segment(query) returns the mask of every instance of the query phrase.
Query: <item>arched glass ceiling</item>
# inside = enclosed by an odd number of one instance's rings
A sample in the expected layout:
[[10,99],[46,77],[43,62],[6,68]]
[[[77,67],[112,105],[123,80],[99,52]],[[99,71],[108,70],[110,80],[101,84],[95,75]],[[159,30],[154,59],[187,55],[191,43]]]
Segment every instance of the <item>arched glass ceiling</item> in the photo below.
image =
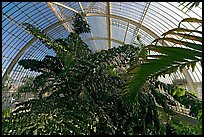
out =
[[[156,38],[160,37],[165,32],[176,27],[181,20],[185,18],[192,17],[202,19],[202,3],[191,11],[186,13],[181,10],[183,6],[176,2],[2,2],[2,77],[6,76],[6,72],[11,76],[9,83],[16,85],[22,84],[24,77],[39,75],[36,73],[25,70],[16,63],[21,59],[30,58],[34,58],[39,60],[43,59],[45,55],[55,55],[54,51],[48,49],[39,41],[26,31],[22,25],[22,23],[27,22],[34,25],[48,34],[51,39],[66,38],[71,31],[73,27],[71,24],[73,15],[77,12],[85,12],[87,21],[91,26],[91,34],[81,34],[82,39],[88,44],[90,49],[95,52],[100,50],[123,45],[124,43],[131,44],[135,41],[136,36],[140,34],[144,44],[148,45]],[[187,79],[188,84],[197,83],[202,83],[201,63],[197,63],[194,73],[191,69],[188,69],[183,73],[178,72],[169,76],[167,75],[165,78],[161,77],[159,79],[167,83],[172,83],[172,80],[177,79]],[[196,24],[192,25],[185,22],[182,27],[201,30],[202,28],[201,24]],[[166,42],[166,46],[181,46],[179,45]],[[196,87],[192,87],[192,89],[196,89]]]

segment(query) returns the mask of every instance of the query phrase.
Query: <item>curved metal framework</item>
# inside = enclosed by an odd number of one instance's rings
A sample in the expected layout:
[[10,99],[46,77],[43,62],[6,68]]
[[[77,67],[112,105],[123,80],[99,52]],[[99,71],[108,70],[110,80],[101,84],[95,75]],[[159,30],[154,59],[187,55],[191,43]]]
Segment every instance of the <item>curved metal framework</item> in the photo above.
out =
[[[25,77],[39,75],[36,73],[25,70],[16,63],[21,59],[26,58],[35,58],[41,60],[46,54],[55,55],[54,51],[46,48],[45,46],[30,34],[25,31],[21,24],[25,22],[29,22],[42,30],[49,35],[51,39],[64,38],[72,31],[72,18],[74,14],[83,12],[85,15],[87,20],[91,26],[92,33],[90,34],[81,35],[83,40],[88,44],[93,51],[99,51],[105,47],[109,48],[125,44],[131,44],[136,42],[136,36],[141,34],[142,41],[148,45],[166,31],[177,26],[179,21],[188,17],[193,17],[202,19],[202,4],[194,10],[188,13],[186,13],[181,10],[183,7],[176,2],[96,2],[22,2],[3,2],[2,5],[2,75],[3,81],[7,81],[6,77],[8,74],[11,78],[7,82],[18,86],[22,84]],[[196,64],[195,72],[189,69],[184,69],[183,73],[178,72],[170,76],[165,77],[165,79],[161,77],[159,79],[167,83],[171,83],[175,79],[186,79],[190,90],[202,92],[197,85],[202,84],[202,73],[201,71],[202,67],[200,62]],[[188,28],[201,30],[203,26],[186,24],[182,26]],[[180,46],[166,42],[164,46]]]

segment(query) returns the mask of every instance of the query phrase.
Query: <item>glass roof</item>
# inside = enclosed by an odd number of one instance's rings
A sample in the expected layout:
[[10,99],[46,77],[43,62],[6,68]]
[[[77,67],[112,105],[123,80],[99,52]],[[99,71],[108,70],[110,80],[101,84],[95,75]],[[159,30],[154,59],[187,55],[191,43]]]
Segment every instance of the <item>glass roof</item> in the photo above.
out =
[[[41,60],[47,55],[51,55],[55,56],[55,52],[52,50],[47,48],[38,40],[28,33],[22,25],[22,23],[28,22],[47,33],[51,39],[66,38],[71,31],[73,27],[71,24],[73,15],[77,12],[86,12],[86,18],[91,27],[91,34],[81,34],[82,39],[88,44],[90,49],[95,52],[114,47],[120,46],[124,44],[133,44],[137,35],[141,35],[141,39],[144,44],[148,45],[155,39],[161,36],[165,32],[173,28],[175,28],[182,19],[191,17],[195,18],[202,19],[202,1],[200,5],[189,12],[181,10],[184,7],[177,2],[2,2],[2,78],[9,74],[11,78],[8,82],[14,85],[21,85],[25,76],[35,76],[39,74],[37,73],[25,70],[16,63],[21,59],[29,58]],[[201,62],[197,62],[194,73],[191,69],[186,70],[185,74],[178,72],[170,76],[167,75],[165,78],[161,77],[159,79],[164,82],[171,83],[173,79],[182,78],[182,79],[187,78],[187,74],[190,75],[190,80],[193,82],[202,82]],[[192,25],[185,22],[182,27],[193,29],[202,30],[202,26],[198,24]],[[174,44],[166,42],[167,46],[179,46],[178,44]]]

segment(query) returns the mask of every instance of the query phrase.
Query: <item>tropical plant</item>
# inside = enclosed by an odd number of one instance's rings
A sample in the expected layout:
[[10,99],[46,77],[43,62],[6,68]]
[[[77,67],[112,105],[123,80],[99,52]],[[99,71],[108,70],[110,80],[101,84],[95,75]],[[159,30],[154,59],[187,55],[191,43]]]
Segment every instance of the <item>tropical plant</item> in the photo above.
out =
[[[139,113],[139,112],[144,109],[144,104],[155,104],[155,102],[149,102],[147,98],[151,95],[153,96],[156,102],[163,107],[164,111],[172,115],[176,114],[172,110],[170,106],[176,106],[175,100],[171,100],[172,94],[164,94],[159,92],[157,88],[155,79],[162,75],[169,74],[175,72],[179,69],[182,70],[186,65],[188,68],[191,66],[193,71],[196,63],[202,60],[202,37],[188,34],[184,34],[184,32],[192,32],[202,34],[202,32],[195,30],[191,30],[183,28],[180,28],[180,24],[183,22],[197,23],[201,23],[203,21],[196,19],[192,18],[188,18],[183,20],[179,23],[179,27],[171,30],[163,34],[163,38],[156,39],[153,43],[156,42],[154,46],[153,44],[147,46],[141,51],[145,52],[150,50],[158,53],[157,55],[152,55],[150,54],[143,58],[139,56],[139,59],[143,61],[138,65],[138,64],[130,66],[127,70],[129,75],[133,75],[129,81],[125,85],[123,89],[124,96],[124,100],[125,104],[131,108],[136,110],[134,111]],[[179,99],[174,95],[172,96],[186,106],[192,104],[196,104],[196,106],[191,108],[191,115],[195,116],[201,114],[202,116],[201,106],[201,102],[197,98],[191,103],[187,101],[192,100],[192,97],[187,97],[186,105],[181,98]],[[157,45],[159,40],[167,41],[176,44],[180,44],[186,47],[169,47],[161,46]],[[199,44],[192,43],[188,41],[185,41],[173,38],[165,37],[169,35],[174,35],[182,37],[185,40],[192,40],[200,42]],[[183,98],[184,98],[191,93],[187,93]]]
[[[187,67],[191,66],[193,71],[196,63],[197,62],[201,61],[202,55],[202,37],[188,34],[182,34],[178,32],[192,32],[202,34],[202,32],[196,30],[192,30],[181,28],[180,29],[180,24],[183,22],[193,22],[200,23],[203,21],[196,19],[192,18],[188,18],[183,20],[179,23],[179,27],[171,30],[163,34],[163,38],[159,38],[153,41],[152,43],[156,42],[155,45],[151,44],[145,47],[145,50],[154,51],[158,53],[158,55],[150,55],[150,53],[144,61],[146,62],[138,66],[133,66],[129,68],[128,69],[128,73],[130,73],[134,75],[131,81],[126,88],[129,89],[124,93],[126,97],[125,98],[127,104],[131,104],[140,97],[139,94],[140,89],[145,82],[146,81],[157,78],[159,76],[167,74],[170,74],[177,71],[178,67],[182,72],[182,70],[186,65]],[[184,46],[187,48],[177,47],[169,47],[161,46],[157,45],[157,42],[161,40],[171,42],[175,44],[179,44]],[[171,34],[179,36],[185,39],[201,42],[200,44],[197,44],[180,40],[173,38],[165,37],[168,35],[173,35]],[[150,57],[152,58],[147,58]]]
[[[120,94],[121,84],[124,83],[120,75],[116,71],[121,71],[121,68],[131,62],[138,49],[131,45],[125,45],[119,48],[114,48],[107,51],[102,51],[99,53],[93,53],[89,50],[87,45],[83,42],[79,36],[80,33],[85,32],[90,29],[75,27],[74,31],[69,35],[67,39],[60,39],[52,41],[44,34],[33,26],[25,22],[26,29],[39,39],[48,47],[56,51],[57,55],[56,57],[46,56],[42,61],[27,59],[19,61],[19,64],[23,66],[25,69],[29,69],[32,71],[41,72],[42,74],[36,77],[31,84],[24,86],[19,90],[22,92],[32,92],[37,93],[38,97],[18,104],[16,110],[12,113],[12,117],[7,119],[10,123],[7,127],[3,129],[3,134],[127,134],[126,131],[134,125],[134,120],[131,115],[122,103],[121,92]],[[86,24],[80,15],[77,14],[73,26],[80,26],[78,24]],[[51,93],[47,98],[42,95],[47,92]],[[128,126],[131,121],[132,126]],[[87,24],[85,27],[89,27]]]
[[[36,37],[49,48],[51,48],[56,52],[57,56],[47,56],[41,61],[29,59],[19,61],[20,66],[21,65],[26,69],[42,73],[26,86],[21,88],[20,92],[32,92],[37,94],[36,98],[17,104],[16,110],[4,119],[7,123],[5,128],[2,129],[4,134],[10,134],[14,135],[18,134],[29,135],[33,134],[40,135],[54,134],[69,135],[101,135],[122,134],[129,135],[156,134],[160,134],[160,122],[158,115],[157,104],[161,105],[167,113],[174,114],[169,105],[175,105],[175,102],[167,95],[160,93],[156,86],[157,82],[153,78],[146,80],[151,73],[144,69],[147,74],[140,70],[140,75],[126,72],[136,68],[142,68],[148,62],[153,63],[147,58],[151,55],[147,55],[148,48],[146,48],[138,35],[139,46],[127,45],[98,52],[93,53],[81,39],[80,34],[90,32],[89,26],[81,15],[77,14],[73,22],[74,30],[66,39],[58,39],[53,41],[45,34],[28,23],[25,23],[26,29]],[[138,80],[144,80],[138,83],[134,80],[136,76]],[[137,98],[129,96],[137,94]],[[159,74],[163,72],[160,68]],[[50,95],[44,96],[46,92]],[[169,48],[167,53],[171,53]],[[130,91],[135,90],[137,93]],[[159,46],[155,46],[161,50]]]
[[164,130],[166,134],[164,135],[201,135],[202,133],[202,128],[195,127],[197,126],[183,124],[181,121],[171,121],[167,123]]

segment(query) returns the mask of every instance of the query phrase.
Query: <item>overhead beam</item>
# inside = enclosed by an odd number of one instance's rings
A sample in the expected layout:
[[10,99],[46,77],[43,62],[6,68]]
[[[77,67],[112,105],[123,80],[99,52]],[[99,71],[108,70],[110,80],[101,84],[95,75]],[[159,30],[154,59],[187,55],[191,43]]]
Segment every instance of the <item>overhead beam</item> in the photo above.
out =
[[82,5],[81,2],[78,2],[79,5],[82,12],[84,13],[84,10]]
[[101,37],[93,37],[85,39],[82,41],[86,42],[92,40],[105,40],[109,41],[109,40],[119,44],[122,45],[126,44],[125,43],[121,41],[111,38],[112,39]]
[[[137,22],[131,19],[130,19],[120,16],[112,14],[109,15],[101,13],[87,13],[86,16],[97,16],[108,17],[118,19],[129,23],[137,27],[141,27],[139,28],[146,32],[150,35],[155,39],[159,38],[160,37],[148,28]],[[165,46],[169,45],[165,42],[164,41],[163,45]],[[159,43],[161,43],[162,45],[162,42],[160,40]]]
[[96,2],[92,2],[88,8],[85,12],[88,13],[92,7],[93,7]]
[[[55,15],[60,21],[63,21],[65,19],[61,18],[61,17],[54,7],[53,8],[53,4],[51,2],[47,2],[47,3],[49,7]],[[67,25],[64,23],[62,24],[66,30],[70,33],[71,32]]]
[[[142,17],[139,23],[142,24],[143,21],[149,8],[151,2],[150,1],[147,5],[147,8],[146,8]],[[132,45],[135,39],[138,34],[140,27],[137,27],[135,34],[134,33],[131,43]]]
[[[52,2],[55,4],[61,6],[65,8],[73,11],[80,14],[80,12],[75,10],[74,9],[67,6],[58,2]],[[79,5],[82,11],[84,11],[82,4],[79,2]],[[97,47],[95,42],[94,40],[94,44],[97,50]],[[91,37],[93,37],[93,33],[91,31]],[[85,18],[85,19],[88,24],[88,21],[86,17]],[[71,16],[70,18],[72,18]]]
[[108,42],[108,47],[111,48],[112,48],[111,37],[112,39],[112,33],[111,20],[110,14],[112,13],[110,13],[111,3],[109,2],[107,2],[107,4],[106,8],[107,6],[106,11],[107,16],[108,14],[107,21],[107,29],[109,41]]
[[61,2],[52,2],[53,4],[58,5],[65,8],[70,10],[76,13],[80,13],[78,11],[70,7],[60,3]]
[[126,39],[128,28],[129,28],[129,24],[128,22],[126,29],[124,38],[123,42],[124,44]]
[[[58,2],[52,2],[52,3],[60,6],[73,11],[76,13],[79,13],[80,15],[80,12],[75,10],[74,9],[70,7],[65,5]],[[82,9],[83,12],[84,10],[81,3],[79,4],[81,9]],[[91,4],[89,8],[91,8],[95,3],[95,2]],[[94,40],[94,44],[97,50],[97,47],[95,42]],[[93,33],[91,31],[91,37],[93,37]],[[88,21],[86,17],[85,18],[85,19],[88,24]]]
[[[64,18],[63,20],[69,19],[68,18],[63,11],[59,5],[58,7],[61,13]],[[71,22],[68,20],[67,22],[73,31],[73,26]]]
[[[84,13],[84,10],[82,5],[80,1],[79,3],[78,3],[83,13]],[[94,41],[93,40],[96,50],[98,50],[97,45],[96,47],[96,42]],[[85,17],[86,22],[89,24],[88,21],[87,17]],[[91,32],[91,37],[94,37],[92,31]]]

